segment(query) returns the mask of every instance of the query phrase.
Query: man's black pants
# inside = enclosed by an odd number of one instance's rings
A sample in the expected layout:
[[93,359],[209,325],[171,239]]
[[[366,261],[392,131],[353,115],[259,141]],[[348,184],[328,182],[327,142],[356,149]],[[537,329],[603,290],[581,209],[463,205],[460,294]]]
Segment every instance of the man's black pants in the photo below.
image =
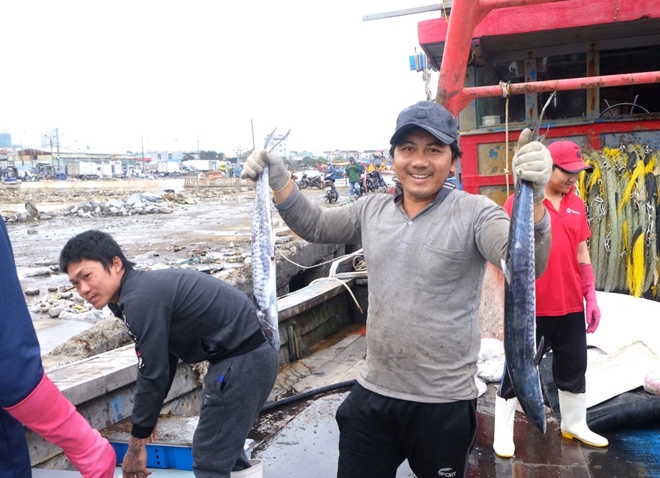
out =
[[476,432],[476,400],[461,401],[448,403],[420,403],[386,397],[370,391],[357,384],[338,410],[336,416],[340,432],[338,478],[394,478],[400,464],[407,458],[412,470],[418,478],[462,478],[467,468],[469,454],[474,443]]

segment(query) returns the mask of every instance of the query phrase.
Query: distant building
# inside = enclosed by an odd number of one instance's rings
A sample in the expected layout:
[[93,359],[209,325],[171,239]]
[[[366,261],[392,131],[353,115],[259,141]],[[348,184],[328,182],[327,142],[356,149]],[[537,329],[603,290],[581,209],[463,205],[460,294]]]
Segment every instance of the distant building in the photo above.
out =
[[388,150],[365,150],[360,153],[359,159],[366,161],[381,159],[387,160],[391,159]]
[[350,157],[357,158],[360,156],[360,152],[356,150],[335,150],[331,151],[324,151],[323,154],[326,160],[348,160]]
[[186,154],[181,151],[166,151],[150,150],[145,153],[145,157],[154,162],[165,161],[172,161],[181,162]]
[[9,133],[0,133],[0,148],[11,148],[12,146],[11,138],[11,134]]
[[[276,135],[273,139],[273,144],[280,142],[272,151],[274,153],[279,155],[284,158],[289,158],[289,153],[287,141],[287,138],[284,138],[284,135]],[[264,137],[264,143],[268,139]]]
[[289,154],[289,159],[294,160],[302,160],[307,157],[311,158],[315,158],[319,156],[320,155],[312,151],[290,151]]

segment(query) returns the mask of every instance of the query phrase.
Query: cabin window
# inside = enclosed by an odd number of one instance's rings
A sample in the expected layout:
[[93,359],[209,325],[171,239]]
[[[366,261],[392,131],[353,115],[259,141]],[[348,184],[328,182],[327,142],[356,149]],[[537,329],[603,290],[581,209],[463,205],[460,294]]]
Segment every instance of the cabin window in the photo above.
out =
[[[660,112],[660,84],[638,84],[604,88],[600,88],[600,118],[605,119],[616,117]],[[595,74],[604,76],[660,70],[660,46],[602,51],[598,52],[600,71]],[[587,77],[587,53],[574,53],[535,59],[535,72],[526,71],[528,76],[539,81]],[[546,110],[545,119],[552,120],[587,119],[587,89],[576,90],[558,91],[555,98]],[[515,83],[526,82],[525,60],[521,60],[475,66],[475,86],[498,85],[500,81]],[[503,126],[505,121],[505,99],[501,96],[489,98],[480,98],[476,100],[476,115],[477,127]],[[525,95],[512,95],[509,104],[509,123],[525,123],[530,114],[526,114]],[[537,106],[539,112],[551,93],[538,93]]]
[[[623,115],[653,113],[660,112],[660,84],[642,84],[640,85],[628,85],[616,87],[600,88],[600,110],[601,118],[605,119]],[[660,46],[653,47],[619,50],[604,51],[600,52],[600,75],[612,75],[660,70]]]
[[[538,81],[578,78],[587,77],[586,53],[579,53],[547,57],[537,63],[537,75]],[[577,90],[557,91],[556,95],[545,112],[545,119],[556,120],[586,117],[586,89]],[[538,93],[538,105],[539,113],[552,93]]]
[[[524,62],[509,62],[489,64],[475,68],[475,76],[476,86],[483,86],[498,85],[500,81],[515,83],[523,83],[525,79],[524,72]],[[504,124],[506,107],[504,97],[498,96],[499,97],[481,98],[476,99],[476,110],[477,122],[479,127],[486,127]],[[525,122],[525,99],[524,95],[512,95],[509,101],[509,123]]]
[[[586,53],[578,53],[540,58],[536,59],[535,71],[527,73],[539,81],[585,77],[587,69],[586,60]],[[515,83],[525,83],[525,62],[521,60],[510,62],[491,64],[476,68],[475,77],[477,86],[497,85],[501,81]],[[553,120],[575,118],[581,118],[586,116],[586,90],[574,90],[570,91],[559,91],[555,98],[546,111],[545,118]],[[477,98],[477,119],[479,127],[485,127],[504,124],[505,118],[505,99],[501,97]],[[522,123],[526,122],[525,107],[525,95],[512,95],[509,101],[509,123]],[[538,107],[540,111],[551,93],[538,93]]]

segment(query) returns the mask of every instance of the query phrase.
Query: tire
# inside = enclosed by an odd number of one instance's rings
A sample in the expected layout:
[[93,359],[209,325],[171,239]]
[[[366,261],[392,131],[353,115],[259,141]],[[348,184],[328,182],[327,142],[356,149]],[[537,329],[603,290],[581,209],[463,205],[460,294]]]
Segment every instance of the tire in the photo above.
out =
[[334,192],[336,193],[331,193],[327,195],[327,198],[330,204],[337,202],[338,198],[338,193]]
[[315,184],[318,189],[324,189],[325,185],[324,186],[324,182],[319,179],[320,180],[317,180]]
[[308,181],[306,180],[302,180],[298,183],[301,190],[302,189],[306,189],[308,186]]

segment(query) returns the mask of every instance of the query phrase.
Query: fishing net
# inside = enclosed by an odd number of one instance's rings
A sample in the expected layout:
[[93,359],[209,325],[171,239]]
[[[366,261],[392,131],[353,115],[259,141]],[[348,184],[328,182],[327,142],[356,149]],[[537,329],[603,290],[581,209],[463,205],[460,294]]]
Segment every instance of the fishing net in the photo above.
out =
[[658,257],[660,244],[657,239],[659,228],[657,177],[660,173],[659,152],[647,146],[630,144],[615,148],[607,148],[597,151],[585,151],[583,155],[586,162],[593,167],[593,172],[582,172],[577,188],[587,207],[587,216],[592,234],[588,244],[595,275],[597,290],[629,294],[633,296],[656,300],[660,300],[658,292]]

